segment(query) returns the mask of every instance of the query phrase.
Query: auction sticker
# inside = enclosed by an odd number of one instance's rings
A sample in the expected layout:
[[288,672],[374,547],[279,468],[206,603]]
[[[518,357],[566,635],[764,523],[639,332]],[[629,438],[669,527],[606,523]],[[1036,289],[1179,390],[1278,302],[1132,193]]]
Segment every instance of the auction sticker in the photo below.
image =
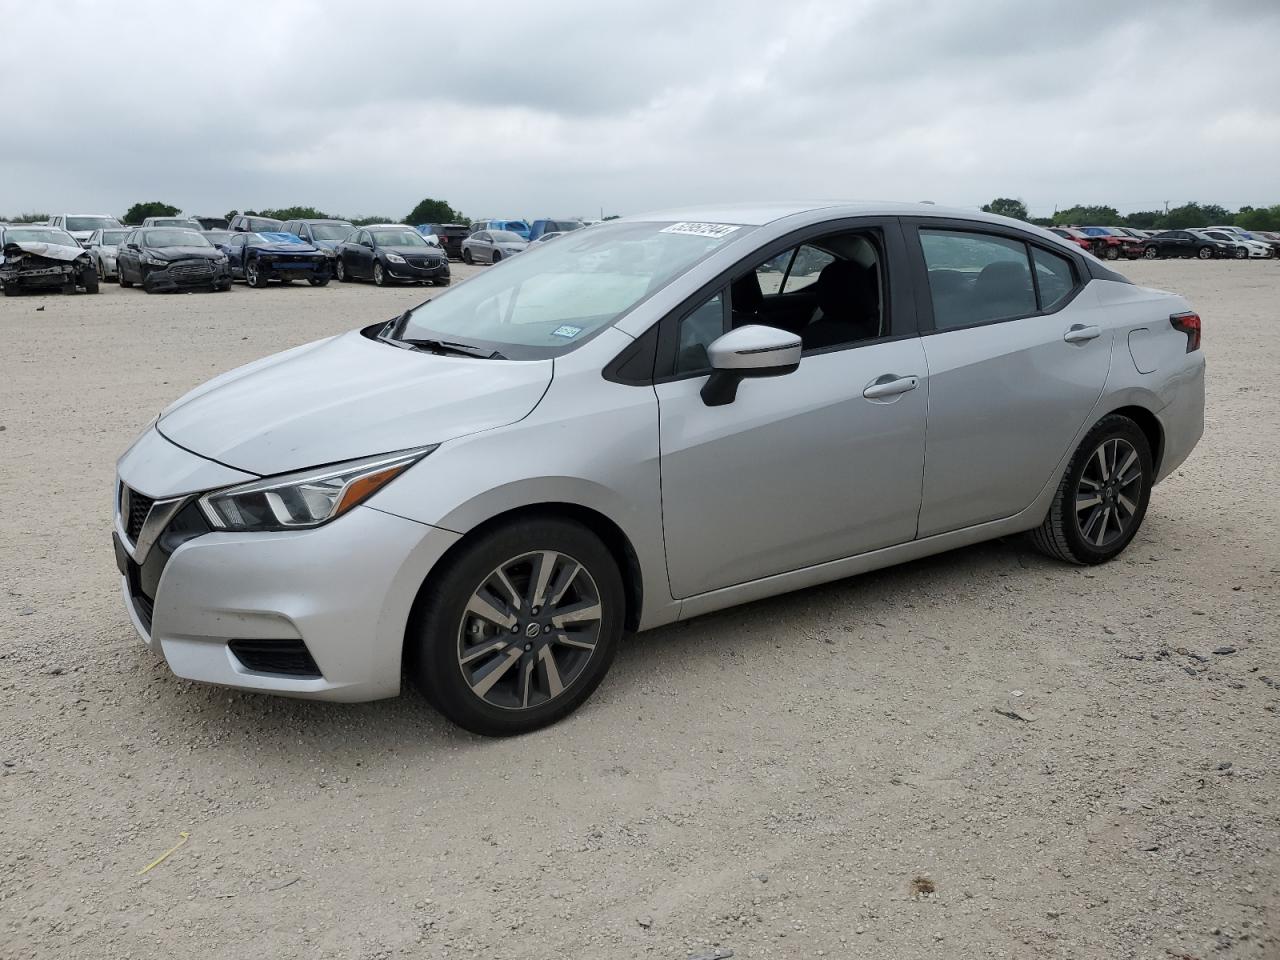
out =
[[557,337],[568,339],[572,339],[581,333],[583,328],[579,326],[565,324],[560,326],[552,331],[551,335]]
[[662,229],[660,233],[679,234],[719,239],[741,228],[737,225],[696,222],[679,222]]

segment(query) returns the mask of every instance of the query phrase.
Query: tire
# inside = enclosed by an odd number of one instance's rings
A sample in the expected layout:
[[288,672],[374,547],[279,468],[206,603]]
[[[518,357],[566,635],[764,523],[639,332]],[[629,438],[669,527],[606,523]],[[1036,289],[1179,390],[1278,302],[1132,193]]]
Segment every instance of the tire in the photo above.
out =
[[330,281],[330,278],[327,274],[309,277],[308,282],[314,287],[322,287],[327,285]]
[[213,290],[216,292],[226,292],[230,290],[232,286],[232,281],[228,279],[214,285]]
[[346,270],[344,262],[340,258],[335,261],[335,274],[339,282],[350,282],[350,277]]
[[1105,248],[1105,259],[1111,261],[1119,260],[1121,251],[1118,246],[1111,245]]
[[87,294],[98,294],[100,291],[100,280],[96,268],[88,266],[82,274],[82,284]]
[[461,259],[466,265],[473,265],[473,258],[469,248],[463,248]]
[[1248,258],[1249,254],[1247,249],[1242,247],[1237,247],[1234,251],[1234,259],[1244,259]]
[[374,284],[380,287],[387,285],[387,280],[384,269],[381,262],[375,261],[372,274]]
[[1198,259],[1205,260],[1212,259],[1214,255],[1213,248],[1207,247],[1202,247],[1196,252],[1196,256]]
[[[451,721],[472,732],[488,736],[507,736],[529,732],[556,722],[580,706],[598,686],[610,667],[623,629],[625,593],[619,568],[604,545],[588,528],[574,521],[547,517],[500,524],[466,541],[422,590],[405,640],[410,672],[428,701]],[[579,622],[570,633],[550,626],[555,610],[598,610],[599,617]],[[558,590],[560,599],[541,608],[532,606],[539,567],[550,556],[550,581],[543,592],[545,601]],[[502,586],[498,571],[520,596],[519,604]],[[492,610],[494,621],[474,611]]]
[[5,285],[3,288],[4,297],[15,297],[20,295],[20,288],[14,285]]
[[1158,249],[1154,246],[1148,246],[1144,248],[1143,255],[1144,259],[1152,260],[1157,259],[1159,255]]
[[125,278],[123,267],[117,263],[117,281],[119,286],[123,288],[130,288],[134,285],[132,281]]
[[1059,485],[1046,519],[1030,536],[1038,551],[1060,560],[1081,565],[1096,565],[1110,560],[1123,551],[1140,528],[1148,506],[1154,475],[1150,446],[1146,436],[1134,421],[1121,415],[1106,415],[1090,430],[1077,449]]
[[502,260],[502,255],[500,251],[495,250],[492,252],[490,264],[496,264]]
[[261,288],[266,286],[268,282],[266,276],[261,270],[256,260],[248,260],[245,265],[245,277],[247,285],[254,288]]
[[436,286],[448,287],[451,283],[451,280],[447,278],[445,279],[433,281]]

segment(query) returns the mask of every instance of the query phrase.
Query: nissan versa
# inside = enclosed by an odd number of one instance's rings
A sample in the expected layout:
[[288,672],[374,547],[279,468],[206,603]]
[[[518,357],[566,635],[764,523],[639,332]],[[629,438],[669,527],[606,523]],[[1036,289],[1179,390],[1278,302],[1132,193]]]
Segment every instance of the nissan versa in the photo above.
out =
[[539,246],[385,322],[282,352],[211,380],[168,407],[119,460],[114,539],[127,608],[138,631],[179,676],[238,688],[344,701],[396,695],[405,671],[439,710],[468,730],[497,735],[532,730],[568,714],[591,694],[607,671],[623,634],[1023,530],[1043,552],[1067,562],[1096,565],[1120,554],[1141,526],[1153,485],[1183,463],[1203,432],[1204,369],[1199,318],[1181,297],[1134,285],[1071,243],[1022,222],[929,206],[842,204],[708,208],[610,221]]

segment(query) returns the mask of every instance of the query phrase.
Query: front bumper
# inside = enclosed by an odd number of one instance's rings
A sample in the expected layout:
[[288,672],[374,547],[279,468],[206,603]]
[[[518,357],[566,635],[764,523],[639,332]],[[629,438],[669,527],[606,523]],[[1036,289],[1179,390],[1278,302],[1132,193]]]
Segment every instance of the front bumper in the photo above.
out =
[[211,263],[210,269],[206,270],[188,266],[192,261],[177,261],[164,268],[148,266],[143,279],[144,289],[159,291],[167,291],[183,289],[198,289],[231,284],[230,268],[228,263],[217,264]]
[[68,284],[76,283],[84,266],[75,262],[35,268],[0,268],[0,283],[18,289],[30,290],[43,289],[59,289]]
[[417,282],[428,281],[435,281],[449,279],[450,271],[447,258],[442,258],[439,264],[432,266],[420,266],[409,263],[395,263],[384,260],[384,269],[389,277],[396,280]]
[[[177,677],[236,688],[318,699],[357,701],[396,695],[400,686],[402,649],[410,611],[425,576],[459,535],[361,505],[328,525],[311,530],[254,534],[210,532],[184,539],[180,528],[167,544],[162,533],[144,555],[128,536],[117,495],[115,532],[124,542],[117,552],[126,606],[135,629],[152,650],[162,655]],[[151,468],[161,461],[181,491],[211,463],[170,445],[156,434],[149,455],[121,458],[120,482],[150,495],[158,489]],[[315,670],[289,672],[244,654],[245,643],[260,649],[304,650]],[[179,529],[182,507],[166,530]],[[186,457],[200,463],[175,465]],[[170,447],[154,456],[159,443]]]

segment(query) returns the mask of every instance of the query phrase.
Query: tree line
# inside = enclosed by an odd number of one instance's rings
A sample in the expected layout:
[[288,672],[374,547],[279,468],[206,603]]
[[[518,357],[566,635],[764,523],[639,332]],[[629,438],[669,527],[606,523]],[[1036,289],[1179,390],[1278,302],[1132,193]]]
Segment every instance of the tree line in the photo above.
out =
[[1042,226],[1086,225],[1113,226],[1163,230],[1196,228],[1214,225],[1234,225],[1246,230],[1280,230],[1280,204],[1265,207],[1243,206],[1233,212],[1220,205],[1190,202],[1164,210],[1151,210],[1122,214],[1114,207],[1106,205],[1078,205],[1055,211],[1052,217],[1030,217],[1024,201],[1013,198],[998,198],[982,207],[983,211],[1022,220]]

